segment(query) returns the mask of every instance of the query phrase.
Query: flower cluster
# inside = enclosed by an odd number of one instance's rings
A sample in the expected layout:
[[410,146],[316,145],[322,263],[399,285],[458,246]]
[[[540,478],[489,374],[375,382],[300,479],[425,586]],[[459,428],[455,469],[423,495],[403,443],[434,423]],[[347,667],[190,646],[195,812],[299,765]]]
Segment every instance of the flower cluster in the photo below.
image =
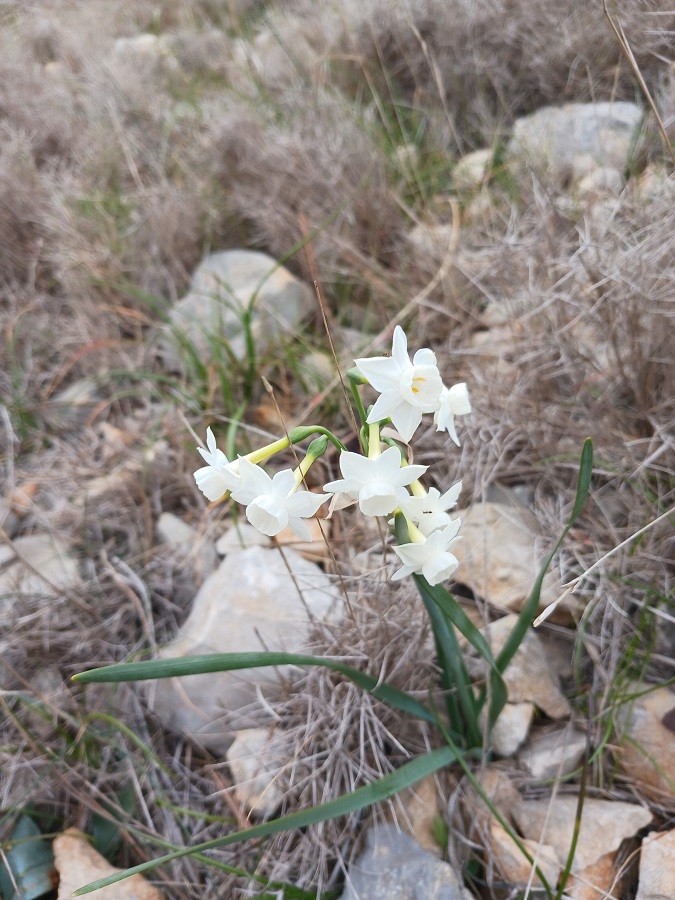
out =
[[[328,429],[311,426],[293,430],[287,437],[231,462],[217,446],[211,429],[207,430],[207,450],[198,449],[207,465],[194,472],[197,486],[211,502],[228,495],[245,506],[246,519],[263,534],[274,537],[287,527],[304,539],[311,540],[307,522],[331,496],[343,504],[354,502],[365,516],[387,516],[402,517],[409,540],[392,547],[403,566],[393,575],[394,581],[411,574],[422,575],[431,585],[441,583],[453,573],[459,562],[449,550],[459,537],[460,518],[453,519],[448,512],[455,507],[461,490],[461,481],[443,493],[432,487],[427,491],[420,480],[429,467],[408,463],[402,445],[409,442],[425,414],[433,414],[438,430],[446,430],[458,445],[454,417],[471,412],[466,384],[444,387],[433,351],[420,348],[410,361],[405,334],[398,325],[394,332],[391,357],[359,358],[349,377],[363,421],[361,436],[363,454],[348,451]],[[326,483],[321,494],[302,488],[309,467],[326,451],[329,440],[340,450],[339,467],[342,478]],[[259,464],[285,448],[317,432],[320,436],[311,443],[302,462],[294,469],[284,469],[271,477]],[[380,395],[367,413],[356,391],[362,383],[369,383]],[[396,428],[396,438],[384,438],[380,428],[389,422]]]

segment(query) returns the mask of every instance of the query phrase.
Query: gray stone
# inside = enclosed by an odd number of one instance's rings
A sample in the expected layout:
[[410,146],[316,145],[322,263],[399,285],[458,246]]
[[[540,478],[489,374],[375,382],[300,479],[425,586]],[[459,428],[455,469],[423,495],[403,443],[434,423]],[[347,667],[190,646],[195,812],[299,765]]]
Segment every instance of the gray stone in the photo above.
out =
[[675,896],[675,829],[665,832],[651,832],[643,839],[640,858],[640,867],[638,888],[635,900],[672,900]]
[[[538,634],[530,628],[504,673],[504,677],[510,703],[530,702],[543,711],[551,718],[558,719],[568,717],[571,711],[569,703],[560,690],[556,673],[552,672]],[[483,630],[490,644],[493,653],[496,657],[504,646],[517,620],[517,615],[511,614],[491,623]]]
[[212,540],[201,534],[194,528],[172,513],[162,512],[157,522],[157,533],[161,540],[176,550],[178,554],[185,557],[187,562],[191,562],[198,577],[203,579],[212,573],[217,563],[217,556],[215,547]]
[[[284,548],[283,555],[277,550],[258,547],[231,551],[214,573],[208,577],[196,595],[191,612],[174,641],[160,652],[160,658],[179,658],[190,655],[259,651],[310,652],[310,619],[336,621],[342,613],[342,599],[338,589],[320,569],[289,548]],[[236,731],[259,723],[263,708],[257,696],[271,697],[279,693],[280,675],[291,679],[299,670],[286,667],[266,667],[165,679],[150,684],[149,697],[154,710],[168,728],[178,731],[218,753],[226,752]]]
[[90,378],[83,378],[74,382],[50,397],[43,407],[43,414],[45,419],[50,426],[58,430],[82,426],[89,420],[97,406],[102,401],[102,396],[94,379]]
[[[487,502],[475,504],[462,512],[462,540],[455,551],[460,563],[456,578],[484,600],[504,610],[519,610],[529,594],[540,569],[542,557],[535,550],[538,536],[536,520],[528,510],[514,505]],[[559,597],[558,583],[552,574],[548,572],[542,588],[540,606],[545,606]]]
[[413,839],[397,830],[395,826],[387,824],[372,827],[367,834],[365,848],[354,862],[350,864],[345,888],[340,900],[435,900],[471,900],[471,894],[462,885],[461,880],[451,867],[417,845]]
[[474,191],[479,189],[487,179],[494,155],[493,149],[483,148],[472,152],[461,158],[455,166],[453,173],[453,183],[455,188],[460,191]]
[[495,755],[502,757],[510,757],[516,752],[527,738],[532,721],[534,717],[535,709],[533,704],[529,702],[507,703],[494,724],[490,737],[490,742]]
[[283,764],[279,746],[274,740],[274,732],[268,728],[253,728],[235,732],[233,742],[226,752],[226,758],[232,774],[235,798],[246,810],[264,818],[271,817],[279,806],[283,797],[282,789],[275,781]]
[[667,687],[657,687],[646,684],[634,684],[634,693],[646,692],[635,700],[621,706],[618,712],[617,720],[621,727],[617,757],[621,768],[640,788],[643,793],[657,801],[670,802],[675,794],[675,693]]
[[586,751],[586,735],[569,724],[561,728],[549,729],[532,736],[529,743],[520,754],[520,761],[534,778],[538,780],[553,779],[566,776],[579,767]]
[[[652,813],[643,806],[625,802],[586,798],[583,807],[579,837],[571,871],[578,874],[610,853],[617,850],[624,839],[632,837],[652,821]],[[559,796],[538,800],[522,800],[514,806],[513,813],[517,826],[524,837],[536,841],[544,841],[554,847],[561,865],[565,865],[575,828],[578,800],[576,796]]]
[[559,107],[546,107],[516,121],[508,148],[509,156],[524,159],[538,167],[547,169],[560,178],[568,177],[575,167],[579,171],[579,158],[586,160],[588,170],[591,159],[597,166],[607,166],[623,171],[628,165],[635,150],[644,113],[635,103],[623,102],[569,103]]
[[246,341],[242,317],[253,302],[252,332],[257,354],[263,353],[285,335],[292,335],[302,319],[314,308],[314,295],[310,288],[292,275],[288,270],[264,253],[244,250],[232,250],[211,254],[195,270],[189,294],[176,304],[170,314],[170,324],[160,342],[160,354],[167,370],[184,371],[180,350],[188,345],[190,353],[196,353],[204,362],[213,358],[215,346],[223,342],[237,359],[242,360],[246,357]]
[[609,167],[599,167],[584,175],[579,181],[577,187],[577,191],[579,195],[590,198],[611,196],[616,197],[621,193],[624,187],[624,180],[620,171],[615,168]]
[[239,550],[257,546],[262,547],[271,547],[271,540],[247,522],[238,522],[227,529],[217,540],[215,546],[216,551],[219,556],[223,557],[235,550]]
[[7,544],[0,544],[0,598],[3,602],[17,593],[36,594],[55,596],[79,585],[81,581],[76,560],[72,557],[66,544],[59,539],[48,534],[35,534],[14,539],[11,546]]

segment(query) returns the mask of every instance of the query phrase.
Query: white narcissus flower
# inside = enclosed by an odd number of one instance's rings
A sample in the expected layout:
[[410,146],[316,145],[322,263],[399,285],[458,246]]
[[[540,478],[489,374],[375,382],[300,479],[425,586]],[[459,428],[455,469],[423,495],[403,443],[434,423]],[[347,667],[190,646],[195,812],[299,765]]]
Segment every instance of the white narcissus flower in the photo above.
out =
[[197,448],[207,465],[194,472],[194,476],[197,486],[211,502],[218,500],[229,491],[234,491],[240,483],[239,468],[239,460],[229,462],[225,454],[216,445],[216,440],[210,427],[206,431],[208,452],[201,448]]
[[362,375],[380,395],[366,419],[369,425],[389,418],[404,442],[409,442],[420,423],[424,413],[432,413],[436,411],[442,388],[442,381],[436,362],[436,355],[428,348],[417,350],[411,363],[408,353],[406,336],[401,327],[397,325],[394,331],[391,357],[360,358],[354,361]]
[[463,484],[460,481],[447,490],[443,495],[434,487],[430,488],[428,493],[424,496],[409,496],[401,505],[402,512],[419,528],[423,535],[428,536],[433,532],[449,525],[453,521],[447,511],[455,507]]
[[275,536],[288,527],[302,539],[312,541],[311,533],[304,519],[314,516],[322,504],[329,498],[325,495],[313,493],[298,487],[295,473],[290,469],[283,470],[270,477],[263,469],[246,458],[239,459],[241,479],[239,487],[233,493],[233,497],[236,501],[246,505],[246,516],[251,525],[266,536]]
[[340,470],[344,478],[325,484],[324,490],[330,493],[344,493],[358,495],[359,508],[364,515],[373,516],[388,515],[401,505],[408,495],[406,487],[425,473],[427,466],[415,465],[401,466],[401,455],[397,447],[388,447],[377,459],[370,459],[359,454],[347,451],[342,452],[339,458]]
[[453,418],[458,415],[465,415],[471,412],[468,390],[465,383],[459,383],[448,388],[443,386],[434,418],[438,431],[446,430],[454,443],[459,447],[459,443]]
[[424,542],[404,544],[392,547],[403,563],[403,567],[394,573],[391,580],[399,580],[411,574],[420,574],[432,585],[438,584],[447,579],[455,570],[459,563],[456,557],[448,550],[459,538],[457,534],[462,520],[457,518],[444,528],[436,531],[429,535]]

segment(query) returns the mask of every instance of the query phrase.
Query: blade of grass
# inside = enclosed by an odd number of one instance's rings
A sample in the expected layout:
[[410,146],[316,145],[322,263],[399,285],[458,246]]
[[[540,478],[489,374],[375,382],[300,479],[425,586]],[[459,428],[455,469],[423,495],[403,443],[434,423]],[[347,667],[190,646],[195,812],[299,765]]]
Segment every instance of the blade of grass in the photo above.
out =
[[205,674],[222,671],[282,665],[319,666],[331,669],[342,674],[377,698],[409,714],[433,724],[437,722],[436,716],[423,704],[405,692],[334,659],[282,652],[249,652],[228,654],[211,654],[173,659],[150,660],[118,664],[95,669],[72,676],[72,681],[84,683],[110,683]]
[[443,767],[458,760],[462,754],[456,747],[446,746],[427,753],[405,764],[395,771],[370,784],[323,804],[254,826],[248,829],[164,855],[76,889],[73,896],[81,896],[118,882],[132,875],[145,872],[189,855],[228,846],[242,841],[265,837],[294,828],[303,828],[329,819],[347,815],[387,799]]
[[589,491],[593,470],[593,448],[591,439],[587,437],[582,450],[576,494],[572,511],[565,527],[559,538],[545,560],[532,589],[520,613],[519,618],[496,661],[497,668],[500,672],[504,671],[517,651],[534,619],[540,602],[540,596],[544,578],[552,561],[560,546],[581,513]]

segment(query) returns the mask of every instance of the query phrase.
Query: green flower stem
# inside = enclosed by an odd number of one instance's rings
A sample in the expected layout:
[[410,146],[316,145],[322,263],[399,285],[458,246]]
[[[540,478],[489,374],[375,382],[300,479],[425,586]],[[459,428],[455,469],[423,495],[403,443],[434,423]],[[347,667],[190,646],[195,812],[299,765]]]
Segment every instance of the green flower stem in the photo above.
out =
[[328,440],[324,435],[315,439],[310,445],[307,450],[306,456],[294,471],[295,480],[298,486],[303,482],[307,473],[314,462],[327,450]]
[[367,425],[367,413],[358,390],[358,384],[353,378],[348,378],[349,385],[356,409],[362,424]]

